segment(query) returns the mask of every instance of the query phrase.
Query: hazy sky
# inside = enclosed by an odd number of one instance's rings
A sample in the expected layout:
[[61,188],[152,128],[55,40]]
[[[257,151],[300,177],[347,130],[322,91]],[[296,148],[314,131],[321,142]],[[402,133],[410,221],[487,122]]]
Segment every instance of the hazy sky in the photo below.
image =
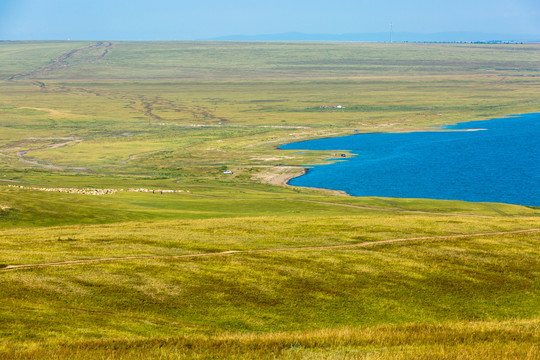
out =
[[414,32],[427,33],[459,31],[540,35],[540,0],[326,0],[269,0],[265,1],[249,0],[200,0],[194,1],[170,0],[0,0],[0,40],[30,39],[139,40],[191,40],[238,34],[252,35],[291,32],[340,34],[346,33],[386,32],[391,22],[395,32]]

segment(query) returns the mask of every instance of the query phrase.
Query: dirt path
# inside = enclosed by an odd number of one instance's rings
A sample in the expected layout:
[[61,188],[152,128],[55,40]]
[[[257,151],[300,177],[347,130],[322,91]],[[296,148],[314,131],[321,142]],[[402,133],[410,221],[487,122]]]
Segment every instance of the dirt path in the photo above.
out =
[[[49,137],[51,138],[32,138],[22,139],[23,143],[19,144],[18,146],[4,149],[0,149],[0,155],[18,160],[25,163],[42,168],[54,170],[63,170],[61,171],[70,170],[84,172],[90,172],[90,170],[84,167],[73,167],[42,163],[35,159],[28,159],[23,156],[31,152],[55,149],[70,145],[71,144],[77,144],[83,141],[80,139],[65,137],[55,138]],[[61,140],[64,142],[43,146],[38,148],[21,150],[21,148],[24,144],[24,141],[31,142],[36,140],[46,140],[50,141],[57,140]],[[4,151],[12,151],[14,150],[18,150],[15,156],[3,154]]]
[[163,151],[164,150],[154,150],[150,151],[142,152],[138,153],[129,155],[128,159],[121,161],[121,164],[125,164],[124,165],[131,161],[144,156],[149,155]]
[[23,162],[27,164],[46,169],[63,171],[67,171],[90,172],[90,170],[84,167],[75,167],[63,166],[51,164],[45,164],[40,162],[36,160],[32,160],[26,159],[21,156],[18,157],[18,158],[20,162]]
[[[27,73],[23,73],[12,75],[9,79],[10,81],[15,80],[19,80],[31,77],[40,73],[45,73],[55,71],[68,66],[72,66],[74,64],[68,64],[67,60],[77,53],[87,51],[96,48],[100,48],[103,50],[101,54],[97,56],[90,58],[86,59],[83,63],[92,63],[102,59],[108,54],[113,45],[111,42],[99,42],[92,45],[74,49],[66,53],[55,59],[51,60],[51,64],[38,68]],[[46,84],[40,83],[39,87],[44,87]]]
[[[484,215],[465,214],[459,213],[447,213],[435,212],[416,210],[412,210],[400,207],[396,208],[386,208],[367,206],[361,205],[347,204],[331,202],[320,201],[300,199],[294,199],[294,201],[306,202],[320,204],[347,207],[357,208],[376,211],[397,212],[415,213],[422,214],[442,215],[453,216],[481,217],[482,218],[491,218],[494,216]],[[509,216],[506,213],[505,216]]]
[[[33,138],[22,139],[14,146],[2,149],[0,149],[0,156],[16,159],[22,162],[45,169],[58,170],[63,170],[61,171],[69,170],[83,172],[90,172],[90,170],[84,167],[77,167],[63,166],[45,163],[43,163],[35,159],[31,159],[25,158],[25,155],[31,152],[48,150],[60,148],[72,144],[77,144],[82,142],[82,140],[71,137],[61,137],[57,138],[49,137],[48,138],[32,137]],[[62,142],[35,148],[25,149],[24,146],[35,141],[39,141],[41,140],[51,141],[60,140],[64,142]],[[3,153],[7,151],[17,151],[16,156]]]
[[505,235],[511,234],[540,232],[540,229],[529,229],[499,232],[436,236],[430,236],[407,238],[400,238],[352,244],[321,246],[298,247],[244,250],[233,250],[211,253],[203,253],[180,255],[131,256],[89,259],[46,263],[31,264],[9,265],[1,269],[0,272],[11,271],[22,269],[27,269],[49,267],[111,262],[135,260],[160,259],[169,259],[198,258],[239,254],[246,254],[269,253],[279,252],[308,251],[368,247],[397,243],[450,239],[475,237]]

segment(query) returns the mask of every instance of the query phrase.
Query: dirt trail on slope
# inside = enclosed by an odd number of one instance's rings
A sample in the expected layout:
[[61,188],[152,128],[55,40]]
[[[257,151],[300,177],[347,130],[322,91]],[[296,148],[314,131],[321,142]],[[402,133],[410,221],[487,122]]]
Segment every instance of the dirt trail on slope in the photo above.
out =
[[[339,206],[357,208],[376,211],[397,212],[415,213],[424,214],[455,216],[479,217],[484,218],[491,218],[494,216],[484,215],[465,214],[459,213],[448,213],[434,212],[418,210],[412,210],[400,207],[398,208],[386,208],[376,207],[361,205],[349,204],[330,202],[311,200],[299,199],[294,199],[294,201],[306,202],[319,204]],[[507,214],[504,215],[508,216]]]
[[[103,49],[103,52],[99,55],[85,60],[83,63],[92,63],[102,59],[108,54],[113,45],[111,42],[98,42],[96,44],[74,49],[64,54],[57,58],[52,60],[50,64],[36,69],[31,71],[27,73],[21,73],[13,75],[8,80],[19,80],[32,77],[40,73],[45,73],[55,71],[62,68],[74,65],[68,63],[67,60],[77,53],[97,48]],[[42,83],[39,83],[41,88],[46,85]]]
[[[62,137],[56,138],[50,137],[46,138],[42,137],[34,137],[21,140],[21,143],[16,146],[3,149],[0,149],[0,156],[9,157],[7,158],[17,159],[21,162],[47,169],[56,170],[63,170],[61,171],[69,170],[85,172],[90,172],[90,170],[84,167],[75,167],[65,166],[43,163],[35,159],[28,159],[23,156],[31,152],[55,149],[67,146],[73,144],[77,144],[82,142],[82,140],[71,137]],[[37,140],[45,140],[49,141],[58,140],[62,140],[63,142],[44,146],[37,148],[33,148],[23,150],[22,148],[25,144]],[[16,156],[4,154],[5,151],[17,151]]]
[[540,232],[540,229],[534,229],[529,229],[499,232],[483,233],[452,235],[429,236],[408,238],[400,238],[352,244],[300,247],[280,248],[245,250],[230,250],[221,252],[178,255],[133,256],[89,259],[46,263],[32,264],[8,265],[1,269],[0,272],[11,271],[22,269],[27,269],[49,267],[74,265],[135,260],[160,259],[169,259],[198,258],[239,254],[247,254],[268,253],[281,252],[304,251],[312,251],[334,249],[356,248],[407,242],[437,240],[489,236],[506,235],[511,234]]

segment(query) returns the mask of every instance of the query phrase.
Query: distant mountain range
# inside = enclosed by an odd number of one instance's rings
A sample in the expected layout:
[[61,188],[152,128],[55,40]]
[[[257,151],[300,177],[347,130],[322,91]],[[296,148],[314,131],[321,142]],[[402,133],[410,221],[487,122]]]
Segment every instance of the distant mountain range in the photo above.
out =
[[221,41],[311,41],[374,42],[388,42],[391,40],[394,42],[540,42],[540,35],[479,33],[469,32],[449,32],[426,34],[406,32],[400,32],[392,33],[391,37],[389,32],[346,34],[310,34],[294,32],[289,33],[256,35],[233,35],[213,38],[204,40]]

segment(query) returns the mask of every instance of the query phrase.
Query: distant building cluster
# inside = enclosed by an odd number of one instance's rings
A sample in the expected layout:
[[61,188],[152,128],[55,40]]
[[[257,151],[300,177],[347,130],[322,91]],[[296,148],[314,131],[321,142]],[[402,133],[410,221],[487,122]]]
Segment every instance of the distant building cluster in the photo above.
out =
[[184,190],[158,189],[153,189],[139,188],[135,189],[131,188],[126,190],[122,189],[106,189],[84,188],[83,189],[77,188],[54,188],[34,187],[11,185],[7,185],[10,187],[28,190],[33,190],[51,192],[55,192],[75,194],[92,195],[109,195],[114,194],[120,192],[141,192],[158,194],[171,193],[177,193],[184,192]]

